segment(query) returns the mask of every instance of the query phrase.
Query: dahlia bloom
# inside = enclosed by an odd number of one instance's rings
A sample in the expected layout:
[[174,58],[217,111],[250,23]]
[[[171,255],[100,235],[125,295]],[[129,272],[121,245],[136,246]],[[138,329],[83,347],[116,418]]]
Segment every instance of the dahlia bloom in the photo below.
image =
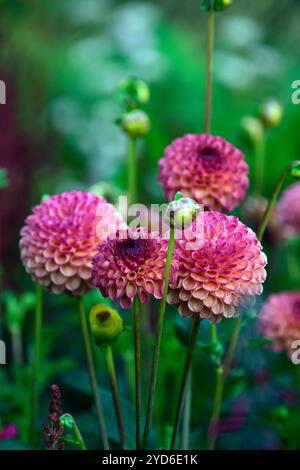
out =
[[278,212],[280,221],[285,227],[288,235],[292,236],[300,234],[300,183],[296,182],[288,187],[283,193],[277,205]]
[[177,191],[182,193],[186,197],[190,197],[199,203],[203,203],[207,210],[226,211],[232,211],[243,199],[249,186],[248,175],[248,166],[245,162],[242,152],[222,138],[213,136],[209,134],[200,134],[196,135],[188,134],[175,140],[165,149],[165,156],[159,160],[159,180],[163,186],[166,199],[172,201]]
[[21,231],[20,249],[22,261],[27,272],[31,274],[34,280],[45,287],[49,293],[58,294],[66,293],[74,295],[82,295],[90,288],[91,268],[92,258],[96,251],[98,243],[105,240],[110,233],[118,228],[123,223],[112,205],[108,204],[104,198],[100,198],[88,192],[72,191],[50,197],[39,205],[35,207],[32,215],[28,216]]
[[[157,299],[161,299],[163,295],[165,265],[168,246],[168,240],[161,238],[157,232],[151,232],[145,228],[130,229],[118,231],[116,235],[111,235],[106,242],[101,243],[98,247],[97,254],[93,257],[92,282],[93,286],[99,289],[104,297],[109,297],[120,304],[122,308],[127,309],[131,307],[135,296],[137,296],[143,305],[149,301],[149,296],[152,295]],[[177,264],[176,263],[176,257],[174,257],[172,265],[171,280],[175,282]]]
[[286,350],[289,355],[293,352],[292,345],[293,341],[300,339],[300,292],[280,292],[282,293],[270,295],[261,310],[259,318],[259,331],[266,337],[273,341],[271,347],[276,351],[281,351]]
[[263,289],[262,284],[265,280],[266,276],[265,266],[267,262],[266,256],[262,251],[262,247],[253,231],[240,222],[236,217],[214,212],[205,212],[198,215],[202,218],[203,228],[202,245],[199,249],[193,250],[187,249],[186,240],[181,240],[176,248],[176,253],[180,267],[175,284],[171,282],[168,297],[168,303],[179,305],[180,315],[207,318],[213,323],[220,321],[223,317],[229,318],[238,316],[237,307],[245,304],[247,300],[261,294]]

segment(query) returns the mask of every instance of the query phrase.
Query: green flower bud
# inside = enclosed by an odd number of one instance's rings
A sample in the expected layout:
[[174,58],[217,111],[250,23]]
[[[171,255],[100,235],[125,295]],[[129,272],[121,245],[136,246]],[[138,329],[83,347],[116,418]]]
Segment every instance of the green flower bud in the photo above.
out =
[[263,121],[266,126],[270,128],[274,128],[278,126],[281,122],[283,117],[283,110],[282,106],[279,101],[278,101],[274,99],[268,99],[263,103],[261,111],[261,116]]
[[133,110],[123,115],[121,119],[120,124],[123,130],[128,134],[133,137],[143,137],[147,135],[150,129],[150,121],[148,115],[144,111],[138,110]]
[[264,135],[264,129],[261,120],[257,118],[249,116],[247,116],[242,119],[241,124],[242,129],[247,135],[251,142],[254,144],[260,143],[263,139]]
[[165,215],[165,221],[170,224],[172,228],[180,229],[182,230],[188,228],[196,218],[199,213],[201,209],[200,205],[195,201],[193,199],[189,198],[182,197],[180,193],[176,193],[174,200],[168,205]]
[[212,9],[216,11],[221,11],[231,6],[232,4],[232,0],[202,0],[201,9],[205,11],[209,11]]
[[291,171],[291,176],[292,176],[298,179],[300,178],[300,161],[295,161],[293,164]]
[[97,304],[91,309],[89,317],[91,332],[95,340],[95,343],[99,346],[110,343],[116,340],[123,330],[123,321],[118,312],[104,304]]
[[120,97],[124,104],[127,109],[134,109],[144,105],[148,103],[150,98],[150,91],[148,85],[143,81],[139,79],[133,77],[129,77],[121,81],[118,87]]
[[113,204],[117,202],[118,197],[121,193],[121,191],[110,184],[106,182],[100,182],[93,185],[89,188],[89,192],[93,193],[99,197],[103,197],[109,202]]

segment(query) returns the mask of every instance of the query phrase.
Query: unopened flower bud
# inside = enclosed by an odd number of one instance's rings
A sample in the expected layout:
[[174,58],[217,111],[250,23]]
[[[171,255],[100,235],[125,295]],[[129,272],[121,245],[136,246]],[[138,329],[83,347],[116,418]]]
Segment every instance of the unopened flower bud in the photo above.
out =
[[283,110],[282,106],[280,102],[274,99],[269,99],[264,102],[262,106],[261,113],[262,119],[265,125],[270,128],[274,128],[278,126],[281,123],[283,115]]
[[100,346],[110,343],[116,340],[123,330],[123,321],[121,317],[117,311],[103,304],[97,304],[91,309],[89,318],[91,331],[97,345]]
[[196,218],[200,211],[201,207],[197,202],[190,198],[186,198],[181,196],[177,197],[178,193],[177,193],[174,200],[168,205],[165,215],[166,222],[170,224],[172,228],[180,229],[182,230],[188,228]]
[[247,135],[250,140],[253,144],[256,144],[262,141],[264,132],[263,126],[261,120],[257,118],[249,116],[247,116],[242,119],[241,124],[242,129]]
[[296,178],[299,179],[300,179],[300,161],[295,161],[292,167],[291,171],[291,175]]
[[232,4],[232,0],[203,0],[201,6],[202,10],[206,11],[210,11],[212,9],[216,11],[221,11],[231,6]]
[[125,113],[121,119],[120,124],[123,130],[128,134],[133,137],[143,137],[147,135],[150,129],[150,121],[148,115],[144,111],[138,110],[134,110],[127,113]]
[[150,98],[150,91],[148,85],[143,81],[139,79],[133,77],[129,77],[121,81],[118,87],[121,99],[125,105],[126,109],[134,109],[144,105],[148,103]]

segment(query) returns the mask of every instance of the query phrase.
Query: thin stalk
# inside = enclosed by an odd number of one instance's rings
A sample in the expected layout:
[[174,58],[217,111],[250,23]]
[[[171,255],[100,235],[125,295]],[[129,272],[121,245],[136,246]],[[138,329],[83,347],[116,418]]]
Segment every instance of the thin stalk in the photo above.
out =
[[142,405],[141,375],[141,323],[140,300],[136,295],[133,302],[133,309],[134,331],[135,362],[135,390],[136,412],[136,448],[137,450],[141,449],[141,427]]
[[277,200],[283,184],[286,178],[290,173],[293,166],[300,162],[292,161],[287,166],[282,173],[270,199],[267,207],[262,221],[258,231],[258,238],[260,242],[262,241],[265,231],[271,215],[274,207]]
[[255,144],[254,148],[255,154],[255,181],[256,191],[260,194],[262,194],[264,176],[265,164],[265,135],[263,132],[263,135],[259,138]]
[[188,377],[188,379],[185,399],[183,412],[182,435],[182,449],[185,450],[189,450],[190,427],[191,416],[192,388],[192,370],[190,370]]
[[130,136],[128,138],[128,192],[129,204],[134,204],[137,199],[137,138]]
[[121,409],[121,407],[118,389],[116,374],[114,359],[113,352],[111,345],[107,345],[106,350],[106,358],[107,366],[111,387],[114,404],[119,432],[121,445],[124,446],[126,439]]
[[157,382],[158,366],[161,346],[161,342],[163,330],[167,298],[171,270],[173,253],[174,249],[175,233],[174,228],[171,228],[165,270],[163,298],[160,304],[156,333],[152,364],[150,382],[146,415],[146,419],[143,440],[143,449],[147,448],[148,444],[153,413],[155,394]]
[[186,359],[185,365],[184,367],[182,380],[180,388],[179,397],[176,410],[175,422],[174,423],[173,430],[170,447],[170,450],[174,450],[176,443],[177,434],[183,406],[185,395],[187,382],[191,365],[193,353],[196,343],[198,333],[200,324],[200,319],[194,319],[193,322],[189,346]]
[[18,365],[22,365],[23,363],[23,355],[22,340],[22,336],[21,329],[15,329],[11,331],[12,350],[13,360],[14,364]]
[[212,102],[212,90],[213,68],[213,55],[214,41],[215,19],[215,13],[213,7],[212,7],[209,12],[207,37],[206,54],[206,85],[205,108],[205,132],[209,134],[211,126]]
[[96,373],[89,330],[87,321],[84,309],[83,301],[82,297],[78,297],[77,299],[80,316],[82,332],[83,339],[86,355],[91,385],[95,403],[96,407],[96,414],[103,446],[105,450],[109,450],[109,445],[103,411],[102,405],[100,399],[98,386],[96,377]]
[[29,434],[29,442],[33,447],[36,442],[36,428],[39,404],[40,383],[39,379],[40,375],[41,355],[41,346],[42,328],[43,306],[43,289],[40,284],[36,284],[36,297],[35,314],[34,337],[34,353],[32,375],[31,381],[30,400]]
[[[234,353],[236,348],[238,338],[241,324],[241,320],[240,317],[235,320],[233,331],[232,334],[226,355],[222,367],[221,363],[216,369],[216,386],[215,393],[213,410],[212,415],[210,421],[208,433],[208,449],[213,451],[216,441],[218,432],[217,431],[217,426],[219,419],[222,406],[224,388],[226,379],[230,370]],[[212,341],[213,343],[218,341],[216,325],[212,325]]]

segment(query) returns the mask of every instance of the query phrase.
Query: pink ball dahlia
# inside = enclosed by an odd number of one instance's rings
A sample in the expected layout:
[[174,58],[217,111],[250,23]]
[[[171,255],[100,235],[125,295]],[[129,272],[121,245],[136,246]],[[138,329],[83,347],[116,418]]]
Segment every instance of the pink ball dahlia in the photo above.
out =
[[35,207],[32,215],[28,216],[21,231],[20,249],[22,261],[27,272],[31,274],[34,280],[44,286],[49,293],[58,294],[66,293],[74,295],[82,295],[90,288],[91,268],[92,257],[96,253],[97,245],[106,238],[112,231],[116,231],[122,223],[121,219],[112,205],[107,203],[105,199],[97,197],[91,193],[80,191],[71,191],[50,197],[39,205]]
[[285,226],[287,234],[291,236],[298,235],[300,234],[300,183],[296,182],[288,187],[283,193],[277,205],[278,212],[280,221]]
[[283,292],[270,295],[261,310],[259,318],[259,331],[267,338],[273,341],[271,348],[278,351],[286,350],[290,356],[293,352],[292,345],[293,341],[300,340],[300,292]]
[[263,289],[262,284],[265,280],[266,274],[265,268],[267,260],[254,232],[243,224],[235,216],[229,216],[216,212],[205,212],[198,215],[203,219],[203,236],[202,247],[196,250],[186,250],[186,242],[182,240],[176,250],[178,261],[180,266],[176,282],[170,285],[170,290],[168,296],[168,302],[172,304],[179,304],[179,312],[184,316],[194,316],[202,318],[208,318],[211,322],[216,323],[224,317],[228,318],[238,316],[237,307],[244,304],[248,298],[261,294]]
[[[92,284],[99,289],[104,297],[109,297],[114,301],[118,301],[122,308],[126,309],[132,307],[133,299],[136,295],[143,304],[148,303],[150,294],[160,300],[163,295],[165,265],[168,246],[168,240],[161,238],[157,232],[151,232],[145,228],[139,228],[135,229],[131,228],[123,231],[118,231],[116,235],[109,236],[107,241],[99,245],[97,253],[93,259],[92,280]],[[172,264],[171,277],[173,283],[176,277],[176,257],[174,257]]]
[[203,204],[207,210],[230,211],[242,201],[249,186],[248,177],[248,166],[245,162],[242,152],[222,138],[213,136],[209,134],[202,134],[196,135],[188,134],[175,140],[165,149],[165,155],[159,162],[159,181],[163,184],[166,200],[172,201],[177,191],[182,193],[186,197],[190,197]]

